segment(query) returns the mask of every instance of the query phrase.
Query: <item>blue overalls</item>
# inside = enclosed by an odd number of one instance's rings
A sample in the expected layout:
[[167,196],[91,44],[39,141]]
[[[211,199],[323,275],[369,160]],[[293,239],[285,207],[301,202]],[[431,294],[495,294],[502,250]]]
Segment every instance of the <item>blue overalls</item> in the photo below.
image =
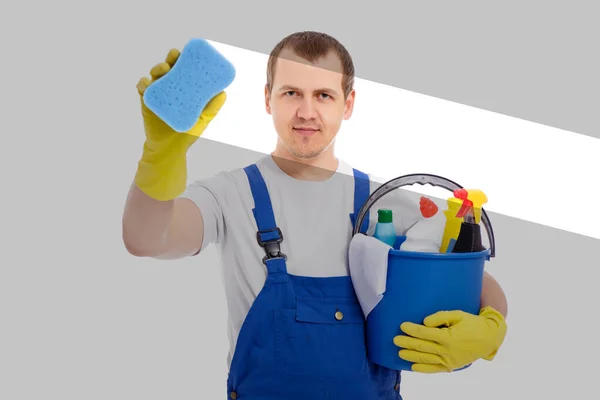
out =
[[[286,256],[278,249],[284,235],[275,220],[268,190],[256,165],[250,165],[244,169],[248,177],[255,205],[253,212],[258,228],[256,236],[258,244],[265,249],[266,254],[263,260],[268,272],[264,286],[253,303],[241,328],[233,357],[227,382],[228,399],[237,400],[311,400],[324,399],[347,400],[400,400],[400,372],[387,369],[372,363],[366,357],[365,320],[349,276],[331,277],[307,277],[288,274],[286,267]],[[349,215],[353,225],[357,214],[370,193],[368,176],[354,169],[354,214]],[[366,217],[364,227],[369,225]]]

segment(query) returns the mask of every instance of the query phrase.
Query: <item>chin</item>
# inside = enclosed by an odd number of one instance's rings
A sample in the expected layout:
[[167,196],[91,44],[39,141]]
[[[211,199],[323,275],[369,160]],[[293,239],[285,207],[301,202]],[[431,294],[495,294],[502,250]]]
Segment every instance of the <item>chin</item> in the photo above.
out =
[[304,148],[290,147],[289,149],[293,156],[300,159],[309,159],[314,158],[322,154],[325,149],[325,147],[315,148]]
[[286,136],[280,136],[280,141],[292,156],[298,159],[311,159],[319,156],[329,147],[330,143],[322,136],[324,132],[320,131],[314,135],[307,136],[296,133],[295,130],[291,129]]

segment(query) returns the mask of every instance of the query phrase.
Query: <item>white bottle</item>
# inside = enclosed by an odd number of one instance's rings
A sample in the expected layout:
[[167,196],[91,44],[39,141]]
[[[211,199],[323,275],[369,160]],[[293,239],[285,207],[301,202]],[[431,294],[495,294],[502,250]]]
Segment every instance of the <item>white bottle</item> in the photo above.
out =
[[[423,196],[420,203],[422,215],[420,220],[405,233],[406,239],[399,248],[404,251],[438,253],[442,242],[446,221],[445,216],[442,212],[437,212],[438,208],[431,200]],[[435,215],[431,216],[432,212]]]

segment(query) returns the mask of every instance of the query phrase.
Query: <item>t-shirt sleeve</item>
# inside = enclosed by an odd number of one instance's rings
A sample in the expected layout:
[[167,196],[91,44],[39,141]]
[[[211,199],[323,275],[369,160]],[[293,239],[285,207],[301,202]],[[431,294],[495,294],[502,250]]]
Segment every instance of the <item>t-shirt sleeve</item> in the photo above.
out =
[[213,243],[219,243],[223,240],[225,228],[223,210],[221,200],[226,188],[225,189],[226,180],[223,174],[218,174],[214,176],[195,181],[188,186],[180,198],[186,198],[192,201],[198,208],[202,215],[204,228],[202,245],[200,251],[204,250],[207,246]]

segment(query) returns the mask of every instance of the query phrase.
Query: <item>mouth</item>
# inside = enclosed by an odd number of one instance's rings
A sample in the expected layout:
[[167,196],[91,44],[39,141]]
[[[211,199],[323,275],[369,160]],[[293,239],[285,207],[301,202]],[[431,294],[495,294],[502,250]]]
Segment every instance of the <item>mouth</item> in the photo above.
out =
[[320,131],[319,130],[319,129],[311,127],[294,127],[293,130],[297,133],[304,136],[310,136],[315,134]]

